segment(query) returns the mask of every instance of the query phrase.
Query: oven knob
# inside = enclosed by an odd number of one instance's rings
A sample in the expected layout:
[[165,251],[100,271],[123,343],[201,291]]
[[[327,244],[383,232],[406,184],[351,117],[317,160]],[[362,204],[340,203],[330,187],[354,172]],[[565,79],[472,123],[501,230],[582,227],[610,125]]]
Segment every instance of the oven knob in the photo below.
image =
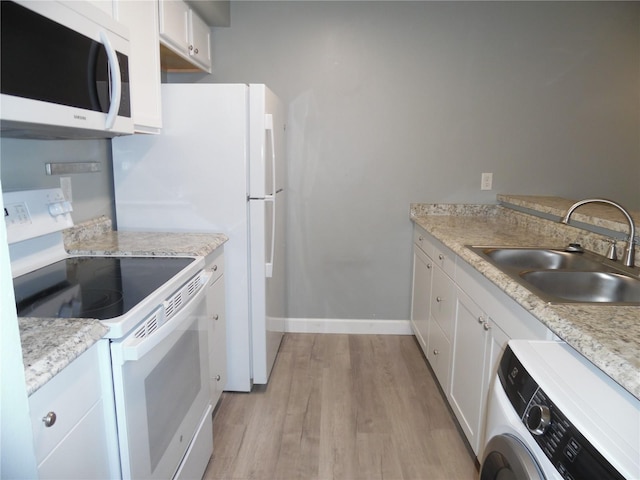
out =
[[525,418],[525,424],[530,432],[535,435],[543,435],[551,422],[551,417],[550,410],[546,405],[533,404],[527,411]]

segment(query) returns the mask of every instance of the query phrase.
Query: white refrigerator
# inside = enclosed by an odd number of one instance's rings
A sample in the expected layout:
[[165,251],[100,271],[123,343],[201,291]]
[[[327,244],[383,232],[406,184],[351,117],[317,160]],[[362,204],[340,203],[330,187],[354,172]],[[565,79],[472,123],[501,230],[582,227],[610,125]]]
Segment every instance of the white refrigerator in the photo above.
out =
[[257,84],[163,84],[162,90],[163,126],[161,134],[120,137],[112,141],[117,230],[134,231],[213,232],[226,234],[229,238],[225,246],[225,267],[228,377],[226,391],[250,391],[253,384],[267,384],[283,334],[285,313],[285,111],[280,101],[266,86]]

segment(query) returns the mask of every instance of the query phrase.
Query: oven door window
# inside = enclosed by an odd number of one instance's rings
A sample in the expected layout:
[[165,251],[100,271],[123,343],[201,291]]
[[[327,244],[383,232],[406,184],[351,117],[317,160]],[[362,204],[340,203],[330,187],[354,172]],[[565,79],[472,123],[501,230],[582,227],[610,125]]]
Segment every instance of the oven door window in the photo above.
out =
[[[200,298],[197,307],[184,319],[173,318],[161,327],[175,328],[171,333],[139,359],[126,361],[119,367],[114,364],[114,373],[118,422],[124,470],[130,472],[132,478],[171,478],[175,472],[209,403],[208,343],[205,304]],[[176,323],[180,323],[181,327],[175,327]],[[120,347],[114,344],[116,350]]]

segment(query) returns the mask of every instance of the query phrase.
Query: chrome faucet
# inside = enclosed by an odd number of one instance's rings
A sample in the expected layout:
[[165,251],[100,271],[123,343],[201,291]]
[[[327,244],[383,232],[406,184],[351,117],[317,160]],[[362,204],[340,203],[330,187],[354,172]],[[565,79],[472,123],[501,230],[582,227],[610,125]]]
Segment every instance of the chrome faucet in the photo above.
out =
[[570,217],[577,208],[588,203],[604,203],[615,207],[623,213],[629,224],[629,236],[627,240],[627,245],[625,250],[623,262],[625,266],[634,267],[635,245],[635,224],[629,212],[622,206],[616,202],[606,199],[597,198],[593,199],[586,199],[577,202],[570,207],[564,217],[559,221],[562,223],[568,225]]

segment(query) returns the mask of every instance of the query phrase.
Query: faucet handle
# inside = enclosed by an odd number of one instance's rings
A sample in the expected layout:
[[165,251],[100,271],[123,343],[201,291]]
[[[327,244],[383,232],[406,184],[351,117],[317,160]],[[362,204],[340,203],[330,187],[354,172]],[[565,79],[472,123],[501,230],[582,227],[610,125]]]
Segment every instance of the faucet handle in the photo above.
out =
[[607,252],[606,257],[611,260],[615,261],[619,258],[617,258],[617,253],[616,246],[617,240],[613,238],[608,238],[610,239],[606,239],[606,241],[611,244],[610,245]]

